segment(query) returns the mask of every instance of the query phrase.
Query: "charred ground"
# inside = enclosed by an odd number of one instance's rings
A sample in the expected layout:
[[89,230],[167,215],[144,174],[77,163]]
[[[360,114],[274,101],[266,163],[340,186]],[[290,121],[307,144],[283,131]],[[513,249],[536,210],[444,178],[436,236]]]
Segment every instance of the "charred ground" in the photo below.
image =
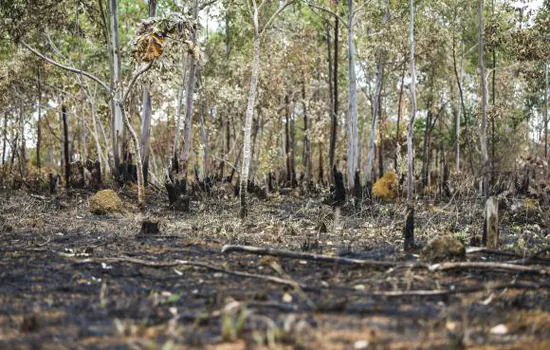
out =
[[[124,214],[99,216],[90,213],[88,207],[89,192],[75,192],[59,200],[18,191],[4,191],[0,194],[1,236],[0,247],[0,347],[14,349],[106,348],[139,349],[217,348],[392,349],[526,349],[546,349],[550,347],[550,327],[549,258],[544,253],[522,264],[537,268],[538,272],[523,273],[498,269],[478,269],[464,268],[437,272],[422,265],[417,254],[402,252],[402,232],[405,205],[393,203],[375,203],[356,208],[343,207],[339,221],[335,222],[332,208],[323,204],[322,195],[296,198],[293,194],[272,196],[268,201],[252,200],[248,221],[244,223],[235,218],[238,208],[238,199],[192,201],[190,213],[175,213],[165,208],[165,201],[150,196],[148,216],[160,221],[160,235],[138,235],[143,217],[132,204],[135,194],[127,190],[119,192],[126,208]],[[432,201],[418,202],[416,217],[418,251],[433,237],[450,235],[468,244],[471,237],[481,233],[482,220],[481,200],[473,197],[438,203]],[[548,246],[543,211],[513,211],[510,206],[501,213],[502,248],[498,251],[467,252],[466,261],[493,262],[518,261]],[[239,244],[334,256],[395,262],[395,267],[360,266],[239,253],[224,254],[220,251],[225,244]],[[272,276],[295,283],[298,287],[265,280],[262,276]],[[205,265],[178,264],[177,260]],[[403,263],[418,264],[407,268]]]

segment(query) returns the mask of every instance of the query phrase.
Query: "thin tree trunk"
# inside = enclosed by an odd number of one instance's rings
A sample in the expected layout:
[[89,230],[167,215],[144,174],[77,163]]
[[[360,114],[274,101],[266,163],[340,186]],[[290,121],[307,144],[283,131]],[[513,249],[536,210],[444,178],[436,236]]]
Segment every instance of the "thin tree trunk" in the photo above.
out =
[[348,54],[349,68],[349,102],[348,106],[347,137],[347,166],[348,191],[352,192],[355,184],[355,173],[357,169],[358,143],[358,126],[357,87],[355,68],[355,45],[354,41],[353,0],[348,0],[348,10],[349,14],[348,19]]
[[293,175],[294,174],[293,165],[292,137],[291,135],[292,131],[292,126],[290,112],[290,103],[288,93],[285,96],[285,143],[284,150],[286,162],[286,180],[289,186],[294,186],[294,179]]
[[[478,31],[478,40],[479,72],[481,80],[481,130],[480,135],[481,159],[483,183],[483,194],[486,202],[488,198],[488,182],[489,158],[487,146],[487,118],[486,114],[487,104],[487,83],[485,74],[484,53],[484,19],[483,14],[484,4],[484,0],[478,0],[478,22],[479,26]],[[483,246],[487,241],[487,228],[484,227],[482,239]]]
[[[334,51],[334,55],[332,58],[334,62],[334,68],[332,72],[332,77],[333,81],[332,85],[333,91],[332,95],[333,97],[333,104],[331,130],[329,155],[330,169],[335,165],[335,152],[337,140],[338,120],[338,60],[339,56],[338,52],[339,46],[339,21],[338,17],[335,17],[334,22],[334,34],[333,41]],[[336,12],[338,8],[338,0],[335,0]]]
[[424,188],[430,185],[428,180],[429,176],[430,168],[430,144],[431,128],[433,116],[433,107],[434,93],[433,91],[435,75],[435,64],[436,63],[432,62],[432,69],[430,77],[430,90],[428,99],[427,104],[427,112],[426,123],[424,133],[423,151],[422,158],[423,161],[422,166],[422,182]]
[[[460,74],[457,66],[456,57],[455,46],[455,42],[453,39],[453,63],[454,71],[457,82],[459,92],[460,102],[460,110],[462,110],[463,118],[467,125],[469,124],[467,114],[462,86],[462,61],[461,59]],[[472,174],[474,173],[473,156],[473,152],[471,142],[467,139],[469,139],[468,134],[465,135],[468,147],[468,157]],[[457,126],[457,135],[461,134],[460,133],[460,121]],[[460,112],[458,117],[460,119]],[[460,141],[458,137],[457,142]],[[460,145],[457,146],[460,147]],[[457,170],[460,171],[460,169]]]
[[2,156],[2,165],[5,165],[5,161],[7,144],[7,127],[8,115],[6,112],[4,115],[4,120],[3,137]]
[[[144,185],[146,184],[148,179],[148,170],[150,147],[149,145],[150,141],[150,133],[152,110],[150,87],[150,83],[146,82],[143,88],[143,93],[142,116],[141,125],[140,148],[142,152],[141,159],[143,166]],[[148,17],[156,17],[156,12],[157,0],[149,0],[148,5]]]
[[[197,65],[198,63],[192,55],[188,55],[189,59],[189,76],[187,88],[185,118],[183,151],[182,158],[182,173],[185,179],[187,177],[187,173],[189,157],[192,147],[192,114],[194,99],[194,94],[196,74]],[[194,11],[194,19],[198,19],[198,0],[195,0]],[[193,31],[191,40],[194,46],[197,44],[196,33]]]
[[181,118],[183,106],[183,98],[185,90],[186,76],[187,74],[186,63],[188,60],[188,54],[186,51],[182,56],[182,71],[181,86],[178,92],[178,98],[176,110],[176,121],[173,145],[172,155],[174,163],[179,163],[179,145],[181,125],[182,118]]
[[302,81],[302,97],[303,109],[304,131],[304,151],[303,164],[305,168],[305,181],[308,187],[310,186],[312,173],[311,145],[309,135],[308,105],[306,99],[305,78]]
[[201,141],[201,151],[202,165],[200,175],[200,180],[204,182],[208,174],[209,170],[208,151],[208,137],[206,128],[205,111],[205,102],[201,101],[200,123]]
[[549,63],[545,62],[545,78],[544,105],[544,110],[545,130],[544,134],[545,140],[545,159],[548,160],[548,64]]
[[249,94],[245,118],[245,123],[242,154],[243,152],[242,163],[242,167],[240,177],[240,216],[243,220],[248,216],[247,199],[247,190],[250,166],[251,148],[251,132],[254,110],[257,87],[260,62],[260,47],[259,24],[259,16],[258,9],[254,8],[252,17],[254,28],[254,52],[251,77]]
[[71,172],[70,165],[69,142],[68,119],[68,115],[66,106],[62,100],[62,105],[61,110],[63,126],[63,143],[64,157],[64,161],[66,188],[69,189],[70,187],[70,180]]
[[407,138],[408,174],[407,172],[407,210],[405,226],[403,231],[404,235],[404,249],[408,250],[414,247],[414,198],[413,193],[414,185],[413,181],[414,177],[414,146],[413,142],[414,124],[417,109],[416,102],[416,79],[414,29],[414,0],[410,0],[410,21],[409,36],[410,58],[411,90],[411,116],[408,127]]
[[120,164],[120,147],[123,146],[124,130],[122,111],[120,104],[115,102],[115,100],[120,101],[122,98],[122,92],[119,85],[122,83],[122,72],[120,47],[119,28],[118,0],[109,0],[110,22],[110,31],[111,85],[111,90],[114,91],[114,99],[111,99],[112,126],[112,143],[115,171],[117,175]]
[[[496,101],[496,54],[495,46],[492,49],[492,92],[491,90],[492,106],[494,110]],[[496,144],[495,131],[496,133],[495,126],[495,116],[493,113],[491,120],[491,158],[494,163],[495,157],[495,150]],[[492,16],[495,13],[494,0],[492,0],[491,4]],[[491,172],[491,184],[493,180],[493,172]]]
[[37,130],[36,153],[36,165],[40,175],[41,163],[40,155],[41,147],[41,141],[42,137],[41,126],[41,101],[42,93],[41,76],[41,72],[39,67],[37,71],[38,85],[38,111]]
[[26,146],[25,129],[24,110],[24,106],[22,97],[21,96],[20,107],[20,117],[19,115],[20,131],[21,138],[20,145],[21,143],[20,150],[20,155],[19,159],[20,173],[22,177],[26,177],[26,164],[27,160],[26,155]]
[[404,81],[406,69],[406,65],[404,63],[401,79],[401,83],[398,101],[397,117],[396,126],[396,149],[394,163],[394,170],[397,175],[399,166],[398,163],[398,159],[400,156],[400,149],[401,143],[400,145],[401,140],[400,133],[400,124],[402,113],[402,101],[404,86]]
[[[366,174],[367,187],[370,188],[372,184],[376,179],[374,168],[375,159],[375,153],[378,146],[377,144],[379,119],[379,112],[381,108],[381,103],[383,87],[385,63],[385,54],[383,49],[380,49],[377,54],[377,75],[376,94],[372,106],[372,112],[371,129],[368,148],[367,159]],[[386,0],[381,4],[384,8],[384,14],[381,21],[382,28],[384,28],[389,17],[389,2]]]

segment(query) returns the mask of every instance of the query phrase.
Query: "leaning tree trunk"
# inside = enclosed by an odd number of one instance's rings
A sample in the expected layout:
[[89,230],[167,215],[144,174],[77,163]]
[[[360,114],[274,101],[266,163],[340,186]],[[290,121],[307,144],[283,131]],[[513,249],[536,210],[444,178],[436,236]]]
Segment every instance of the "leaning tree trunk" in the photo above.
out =
[[254,52],[250,84],[250,88],[245,119],[242,165],[240,179],[240,216],[242,219],[246,218],[248,213],[247,202],[247,191],[251,152],[251,131],[254,108],[257,89],[260,60],[260,52],[259,19],[258,9],[256,7],[253,14],[254,34]]
[[[481,157],[483,184],[483,194],[486,201],[488,197],[488,181],[489,159],[487,144],[487,118],[486,114],[487,104],[487,83],[485,74],[484,55],[484,20],[483,16],[484,0],[478,0],[478,22],[479,26],[478,31],[478,38],[479,72],[481,80],[481,94],[482,98],[481,105],[481,128],[480,139]],[[483,233],[482,242],[484,246],[486,243],[486,228],[485,226]]]
[[409,40],[410,54],[411,94],[411,116],[408,127],[407,138],[407,158],[408,162],[407,183],[407,210],[405,226],[403,231],[404,237],[404,249],[408,250],[414,247],[414,200],[413,192],[414,186],[413,182],[414,176],[414,146],[413,142],[414,124],[417,109],[416,102],[416,81],[415,56],[414,27],[414,0],[410,0],[410,17]]
[[349,78],[349,102],[348,106],[347,135],[347,172],[348,190],[352,193],[355,186],[355,174],[357,169],[358,143],[358,123],[357,90],[356,85],[357,85],[355,69],[355,59],[354,26],[353,20],[354,16],[353,9],[353,0],[348,0],[348,10],[349,14],[348,21],[348,46]]

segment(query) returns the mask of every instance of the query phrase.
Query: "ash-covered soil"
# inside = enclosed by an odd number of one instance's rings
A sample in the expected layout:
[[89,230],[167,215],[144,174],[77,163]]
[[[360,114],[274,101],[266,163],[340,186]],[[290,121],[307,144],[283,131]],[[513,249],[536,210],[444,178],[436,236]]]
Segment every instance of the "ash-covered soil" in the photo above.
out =
[[[474,198],[455,198],[449,202],[418,201],[416,223],[417,252],[403,253],[401,234],[405,207],[394,203],[366,204],[358,208],[345,207],[336,217],[332,208],[322,203],[322,197],[274,196],[265,202],[253,198],[248,220],[244,223],[237,219],[238,203],[237,199],[208,199],[193,201],[191,213],[175,213],[168,210],[161,197],[150,196],[148,212],[141,215],[133,204],[133,193],[120,193],[126,209],[124,214],[97,216],[88,211],[89,192],[73,193],[60,199],[4,190],[0,195],[0,349],[248,349],[252,348],[295,349],[550,349],[550,274],[550,257],[544,253],[528,263],[543,272],[514,272],[495,269],[461,269],[434,271],[424,266],[409,267],[401,263],[418,263],[421,246],[436,236],[450,235],[469,244],[470,238],[481,233],[482,218],[481,201]],[[549,246],[544,212],[519,214],[504,209],[501,214],[502,245],[498,252],[468,252],[466,261],[493,262],[516,261]],[[361,266],[240,253],[221,253],[224,244],[238,244],[361,259],[373,259],[397,263],[392,267]],[[157,235],[139,235],[141,222],[145,217],[159,220],[161,233]],[[261,277],[273,276],[296,284],[292,285],[270,281]],[[409,295],[415,291],[425,291],[424,295]]]

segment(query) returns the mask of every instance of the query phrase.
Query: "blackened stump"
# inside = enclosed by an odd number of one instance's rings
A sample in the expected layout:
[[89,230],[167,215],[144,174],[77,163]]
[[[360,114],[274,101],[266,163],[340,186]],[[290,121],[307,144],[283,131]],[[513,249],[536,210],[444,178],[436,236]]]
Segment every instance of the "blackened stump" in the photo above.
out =
[[414,237],[414,206],[408,203],[407,208],[406,222],[403,230],[404,244],[404,251],[408,251],[415,248]]
[[141,230],[139,234],[142,235],[153,235],[158,234],[160,233],[159,226],[159,221],[150,219],[146,219],[142,221]]
[[336,206],[340,206],[344,204],[346,197],[346,192],[343,178],[343,174],[337,170],[336,166],[333,167],[334,185],[334,201],[333,205]]

